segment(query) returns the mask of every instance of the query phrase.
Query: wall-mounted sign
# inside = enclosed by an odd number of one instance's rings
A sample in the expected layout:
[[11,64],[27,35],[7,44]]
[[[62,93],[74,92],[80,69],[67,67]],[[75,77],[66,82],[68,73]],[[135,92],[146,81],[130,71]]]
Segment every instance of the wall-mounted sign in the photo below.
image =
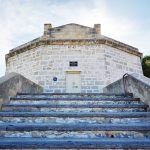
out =
[[70,67],[77,67],[78,66],[78,62],[76,61],[70,61],[69,63]]

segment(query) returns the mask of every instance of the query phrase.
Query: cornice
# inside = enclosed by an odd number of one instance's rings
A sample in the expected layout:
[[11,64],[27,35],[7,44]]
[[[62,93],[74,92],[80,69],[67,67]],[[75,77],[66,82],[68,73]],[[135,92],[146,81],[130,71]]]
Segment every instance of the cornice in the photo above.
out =
[[98,45],[103,44],[126,52],[140,57],[142,56],[142,53],[139,52],[137,48],[133,47],[118,41],[112,39],[104,36],[100,37],[102,38],[88,39],[52,39],[42,36],[44,37],[40,37],[22,45],[15,48],[9,51],[9,53],[5,55],[6,61],[11,57],[19,54],[34,48],[44,45]]

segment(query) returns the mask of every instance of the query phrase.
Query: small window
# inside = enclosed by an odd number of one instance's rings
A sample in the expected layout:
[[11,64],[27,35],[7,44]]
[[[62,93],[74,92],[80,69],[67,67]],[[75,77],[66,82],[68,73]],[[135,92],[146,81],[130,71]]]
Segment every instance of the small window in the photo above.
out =
[[76,61],[70,61],[69,63],[70,67],[74,67],[78,66],[78,62]]

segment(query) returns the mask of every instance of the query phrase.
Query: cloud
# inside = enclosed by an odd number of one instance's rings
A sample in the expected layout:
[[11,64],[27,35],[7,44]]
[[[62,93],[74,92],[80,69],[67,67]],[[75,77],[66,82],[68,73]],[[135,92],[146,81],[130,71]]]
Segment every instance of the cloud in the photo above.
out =
[[0,32],[1,30],[0,38],[0,76],[4,74],[5,66],[5,61],[4,57],[7,52],[11,49],[17,46],[29,41],[42,35],[43,33],[43,24],[51,22],[53,26],[57,26],[73,22],[81,24],[92,27],[94,23],[102,23],[102,34],[121,41],[139,48],[144,54],[148,54],[149,43],[148,39],[150,38],[149,20],[146,22],[139,23],[138,20],[131,20],[129,16],[115,16],[110,12],[112,11],[108,4],[109,1],[103,0],[69,0],[28,0],[24,1],[20,0],[0,0]]

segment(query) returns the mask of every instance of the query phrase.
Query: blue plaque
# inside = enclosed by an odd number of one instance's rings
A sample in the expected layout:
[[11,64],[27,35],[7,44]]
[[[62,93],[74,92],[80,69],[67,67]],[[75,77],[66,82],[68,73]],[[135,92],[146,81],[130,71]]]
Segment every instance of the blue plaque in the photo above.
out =
[[53,77],[53,81],[57,81],[57,77]]

